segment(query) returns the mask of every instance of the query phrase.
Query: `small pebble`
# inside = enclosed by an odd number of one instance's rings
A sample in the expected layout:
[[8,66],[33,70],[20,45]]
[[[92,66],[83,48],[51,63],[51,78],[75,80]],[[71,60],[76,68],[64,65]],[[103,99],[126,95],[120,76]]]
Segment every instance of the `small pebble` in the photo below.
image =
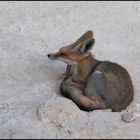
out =
[[126,122],[130,122],[134,120],[135,120],[134,114],[130,112],[124,112],[122,115],[122,120]]

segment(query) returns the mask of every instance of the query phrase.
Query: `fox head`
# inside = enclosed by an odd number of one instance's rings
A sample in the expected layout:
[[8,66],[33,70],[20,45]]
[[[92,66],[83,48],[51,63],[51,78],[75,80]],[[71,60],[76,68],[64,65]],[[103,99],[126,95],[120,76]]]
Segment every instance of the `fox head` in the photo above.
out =
[[89,52],[92,48],[95,42],[95,39],[93,37],[93,33],[92,31],[88,31],[80,37],[77,41],[70,45],[68,45],[64,47],[60,48],[60,50],[58,52],[50,54],[48,54],[48,57],[52,60],[58,60],[62,61],[67,64],[70,65],[74,65],[79,63],[79,61],[89,55],[90,52]]

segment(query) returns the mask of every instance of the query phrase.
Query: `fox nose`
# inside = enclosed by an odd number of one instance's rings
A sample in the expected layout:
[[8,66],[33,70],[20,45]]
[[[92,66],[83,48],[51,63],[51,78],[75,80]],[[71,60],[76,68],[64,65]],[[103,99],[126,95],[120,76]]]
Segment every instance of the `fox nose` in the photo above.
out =
[[53,54],[49,54],[47,55],[49,59],[53,60],[56,59],[55,55]]
[[50,54],[48,54],[48,57],[50,57]]

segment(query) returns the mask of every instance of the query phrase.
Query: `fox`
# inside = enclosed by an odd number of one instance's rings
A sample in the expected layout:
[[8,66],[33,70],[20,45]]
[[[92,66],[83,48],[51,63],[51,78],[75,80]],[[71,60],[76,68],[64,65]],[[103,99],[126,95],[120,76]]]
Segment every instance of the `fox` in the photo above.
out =
[[92,55],[91,50],[93,47],[95,43],[95,37],[93,37],[93,30],[89,30],[86,32],[79,38],[74,42],[59,49],[59,51],[54,53],[48,54],[48,58],[52,60],[57,60],[62,61],[67,65],[66,70],[64,74],[64,78],[60,85],[60,91],[62,95],[63,96],[73,101],[81,110],[88,111],[98,110],[103,109],[103,110],[107,109],[111,109],[112,112],[119,112],[125,109],[132,102],[134,94],[134,90],[131,78],[127,70],[122,66],[116,63],[105,60],[105,61],[98,60]]

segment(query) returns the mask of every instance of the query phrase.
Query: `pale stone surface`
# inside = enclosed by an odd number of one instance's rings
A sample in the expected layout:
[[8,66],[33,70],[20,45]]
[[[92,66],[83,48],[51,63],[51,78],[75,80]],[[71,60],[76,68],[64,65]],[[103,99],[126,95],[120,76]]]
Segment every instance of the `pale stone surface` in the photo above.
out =
[[126,112],[122,114],[122,120],[126,122],[130,122],[135,120],[135,117],[133,113],[131,112]]
[[119,63],[127,69],[132,78],[135,90],[135,95],[133,103],[128,108],[128,110],[137,114],[136,116],[140,116],[140,80],[139,76],[140,72],[140,38],[140,2],[85,2],[53,2],[55,1],[47,2],[38,2],[9,1],[1,2],[0,3],[0,85],[0,138],[140,138],[140,119],[138,118],[129,123],[126,123],[121,120],[121,113],[115,113],[102,111],[84,112],[80,110],[72,101],[62,97],[59,91],[59,86],[62,80],[60,76],[65,70],[65,64],[58,62],[52,62],[47,57],[48,53],[56,51],[61,47],[74,41],[81,35],[88,30],[93,30],[95,36],[96,42],[92,52],[97,59],[104,60],[108,60]]

